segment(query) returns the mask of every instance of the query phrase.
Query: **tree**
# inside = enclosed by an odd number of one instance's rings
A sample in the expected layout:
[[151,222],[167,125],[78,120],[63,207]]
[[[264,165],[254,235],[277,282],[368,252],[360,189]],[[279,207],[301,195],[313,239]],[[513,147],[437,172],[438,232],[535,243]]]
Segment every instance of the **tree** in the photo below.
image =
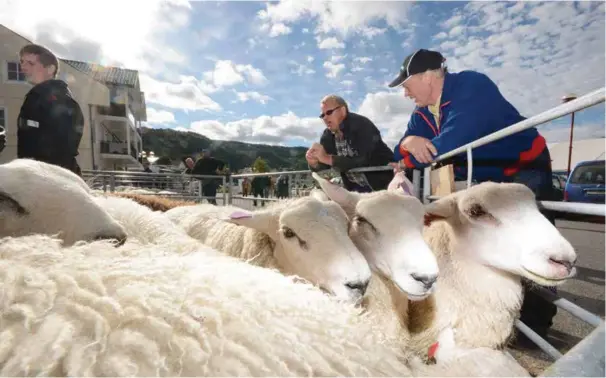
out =
[[262,173],[269,172],[270,168],[266,161],[262,158],[261,157],[257,157],[253,163],[253,171],[256,173]]

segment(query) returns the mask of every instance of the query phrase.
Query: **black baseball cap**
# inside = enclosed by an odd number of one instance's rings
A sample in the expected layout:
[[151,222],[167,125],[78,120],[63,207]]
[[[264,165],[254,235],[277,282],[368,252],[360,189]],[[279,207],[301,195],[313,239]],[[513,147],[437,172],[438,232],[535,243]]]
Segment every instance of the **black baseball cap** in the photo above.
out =
[[438,52],[425,49],[420,49],[406,57],[400,69],[399,75],[388,85],[390,88],[399,86],[411,76],[415,74],[422,73],[426,71],[441,68],[443,63],[446,59]]

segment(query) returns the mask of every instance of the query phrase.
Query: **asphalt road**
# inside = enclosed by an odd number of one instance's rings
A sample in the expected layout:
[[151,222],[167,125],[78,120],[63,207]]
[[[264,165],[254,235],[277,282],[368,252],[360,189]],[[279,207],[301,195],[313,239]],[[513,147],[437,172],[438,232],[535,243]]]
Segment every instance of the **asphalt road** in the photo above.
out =
[[[577,267],[577,276],[559,287],[558,292],[560,296],[597,315],[604,319],[605,303],[605,225],[557,220],[556,225],[562,234],[575,248],[578,254]],[[548,335],[548,341],[563,354],[569,350],[592,331],[593,327],[562,309],[558,309],[558,313],[554,319],[554,324]],[[538,375],[553,362],[550,356],[539,350],[517,350],[510,347],[510,353],[533,375]],[[250,199],[236,200],[232,202],[236,206],[251,210],[254,208]],[[221,204],[221,199],[217,202]]]

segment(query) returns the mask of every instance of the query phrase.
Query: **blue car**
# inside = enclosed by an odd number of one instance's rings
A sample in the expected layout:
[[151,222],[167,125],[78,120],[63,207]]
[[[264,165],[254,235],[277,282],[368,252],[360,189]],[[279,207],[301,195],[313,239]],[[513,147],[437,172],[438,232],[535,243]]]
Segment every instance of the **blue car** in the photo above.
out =
[[596,160],[594,161],[586,161],[578,163],[572,171],[566,183],[564,195],[564,201],[571,202],[592,203],[605,204],[605,160]]

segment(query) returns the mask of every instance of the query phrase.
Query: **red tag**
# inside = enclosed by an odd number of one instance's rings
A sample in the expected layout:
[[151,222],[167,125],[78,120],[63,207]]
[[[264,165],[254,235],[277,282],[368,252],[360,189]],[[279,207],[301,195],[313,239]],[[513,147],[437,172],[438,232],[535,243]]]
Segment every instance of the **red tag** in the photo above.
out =
[[435,354],[438,348],[439,344],[439,342],[436,342],[430,346],[428,350],[428,356],[430,359],[435,358]]

